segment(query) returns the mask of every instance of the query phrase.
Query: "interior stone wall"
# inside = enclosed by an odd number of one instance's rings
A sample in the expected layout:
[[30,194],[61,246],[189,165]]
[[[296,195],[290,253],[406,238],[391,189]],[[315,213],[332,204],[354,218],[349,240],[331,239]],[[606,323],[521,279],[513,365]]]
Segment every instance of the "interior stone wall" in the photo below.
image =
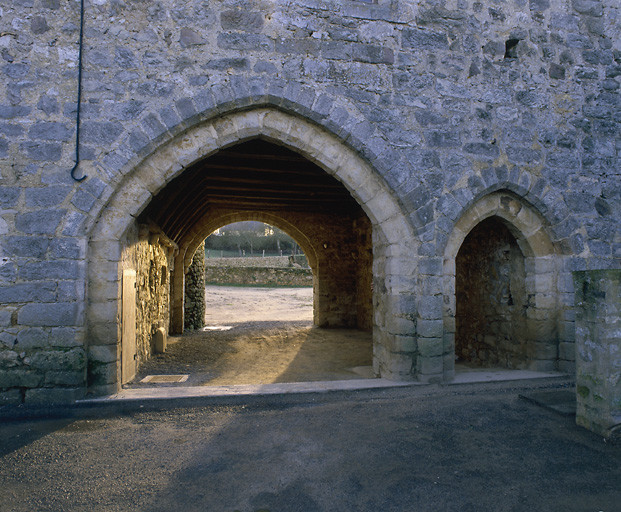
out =
[[197,225],[196,230],[198,238],[207,236],[220,226],[215,219],[226,218],[226,223],[250,219],[270,223],[287,231],[287,226],[294,226],[290,233],[309,257],[309,264],[313,272],[314,302],[314,324],[323,327],[353,327],[367,330],[371,328],[373,323],[373,304],[372,267],[373,261],[372,224],[362,210],[353,214],[337,216],[318,212],[278,212],[278,218],[286,224],[280,224],[274,216],[267,218],[260,212],[237,212],[213,209],[205,216],[203,229]]
[[193,256],[191,264],[186,274],[184,296],[185,294],[184,309],[184,329],[194,330],[199,329],[205,325],[205,310],[206,306],[205,301],[205,246],[203,242],[196,250]]
[[514,237],[505,225],[494,217],[483,221],[470,232],[462,244],[456,259],[456,328],[455,349],[458,360],[481,366],[501,366],[511,368],[523,367],[527,359],[526,319],[529,300],[526,291],[526,278],[524,257]]
[[153,232],[149,227],[136,225],[128,232],[121,262],[122,269],[132,269],[136,271],[136,358],[137,366],[149,359],[154,349],[153,335],[158,328],[162,327],[168,332],[170,317],[170,273],[173,262],[173,250],[168,244],[162,243],[162,235]]

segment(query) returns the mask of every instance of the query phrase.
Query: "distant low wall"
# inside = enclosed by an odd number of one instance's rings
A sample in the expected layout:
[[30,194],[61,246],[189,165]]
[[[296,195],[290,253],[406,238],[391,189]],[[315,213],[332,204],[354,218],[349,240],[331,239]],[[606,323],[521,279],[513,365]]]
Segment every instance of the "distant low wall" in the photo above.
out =
[[276,286],[309,287],[313,285],[312,270],[307,268],[298,268],[294,267],[288,268],[264,267],[207,267],[205,270],[205,280],[206,284],[217,285],[236,285],[259,286]]
[[297,267],[308,268],[309,266],[305,255],[268,256],[264,257],[258,256],[236,257],[215,257],[213,256],[205,258],[205,267],[261,267],[272,268],[276,267],[283,268]]

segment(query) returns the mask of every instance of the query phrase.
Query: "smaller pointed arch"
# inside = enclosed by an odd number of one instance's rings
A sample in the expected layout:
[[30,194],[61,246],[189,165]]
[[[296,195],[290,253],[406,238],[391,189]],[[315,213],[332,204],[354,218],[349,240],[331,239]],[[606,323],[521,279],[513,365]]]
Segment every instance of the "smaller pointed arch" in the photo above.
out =
[[[445,378],[450,379],[455,373],[455,358],[472,357],[471,363],[481,366],[491,365],[547,371],[556,370],[558,365],[558,329],[562,310],[558,287],[560,264],[560,252],[552,240],[545,219],[538,210],[521,197],[509,191],[503,190],[487,195],[472,205],[457,220],[445,246],[443,266],[444,308],[443,314],[444,332],[444,350],[451,362],[445,366]],[[468,334],[472,338],[477,337],[478,341],[467,344],[459,337],[478,328],[477,334]],[[489,357],[493,346],[505,345],[503,349],[499,348]],[[457,301],[470,301],[465,307]],[[474,310],[479,312],[479,320],[475,319]],[[473,326],[477,321],[482,325]]]

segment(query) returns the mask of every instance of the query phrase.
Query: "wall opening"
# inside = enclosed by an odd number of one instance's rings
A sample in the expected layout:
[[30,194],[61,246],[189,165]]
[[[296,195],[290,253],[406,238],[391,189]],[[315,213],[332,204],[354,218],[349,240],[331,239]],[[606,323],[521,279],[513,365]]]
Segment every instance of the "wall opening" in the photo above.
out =
[[547,372],[560,369],[559,348],[559,327],[564,309],[558,289],[559,263],[557,254],[541,215],[522,198],[508,191],[498,191],[483,197],[465,211],[455,224],[446,246],[444,261],[444,303],[443,307],[444,351],[452,357],[445,360],[445,380],[452,379],[460,368],[455,366],[455,362],[470,366],[524,369]]
[[[120,287],[123,269],[135,268],[140,244],[154,244],[162,258],[156,269],[168,269],[169,277],[154,280],[169,296],[169,333],[183,332],[184,280],[197,246],[216,228],[240,220],[261,220],[285,229],[299,242],[314,269],[315,292],[324,306],[316,310],[315,324],[332,327],[356,325],[373,331],[373,374],[400,380],[413,379],[415,348],[395,345],[394,339],[414,334],[414,323],[408,316],[409,308],[395,309],[388,306],[397,300],[404,305],[412,294],[406,278],[417,267],[414,259],[407,267],[391,265],[394,258],[404,262],[407,254],[416,253],[417,243],[399,204],[378,172],[343,140],[313,122],[268,105],[202,120],[156,147],[151,153],[122,171],[123,177],[95,222],[90,234],[88,272],[88,380],[90,393],[103,394],[117,391],[123,382],[120,363],[123,352]],[[362,250],[348,254],[335,251],[334,237],[354,237]],[[363,302],[351,300],[356,287],[370,298]],[[399,318],[399,333],[394,333],[395,318]]]
[[523,365],[527,358],[526,320],[529,301],[526,290],[525,258],[515,238],[506,226],[498,218],[492,217],[482,221],[466,237],[456,257],[456,281],[455,350],[456,360],[478,366],[515,368]]
[[[171,323],[164,317],[159,322],[137,323],[138,339],[149,339],[161,325],[171,325],[170,334],[181,335],[184,330],[204,331],[205,309],[205,280],[232,286],[305,286],[311,288],[310,298],[312,321],[309,326],[365,330],[367,365],[371,368],[372,348],[370,331],[372,324],[372,229],[369,219],[344,186],[316,165],[292,150],[261,139],[253,139],[232,146],[192,165],[156,195],[136,221],[138,225],[153,226],[186,256],[174,265],[175,274],[170,291],[171,303]],[[248,323],[247,310],[270,303],[270,296],[253,291],[254,303],[237,289],[218,295],[230,305],[224,321],[206,327],[205,343],[215,345],[218,336],[238,345],[237,350],[250,350],[243,341],[262,329],[260,325],[245,329],[243,336],[233,339],[230,332],[217,334],[209,331],[221,324],[233,324],[235,330]],[[144,262],[147,267],[148,284],[137,289],[137,302],[144,305],[153,299],[155,284],[162,282],[155,274],[163,262],[153,260]],[[277,237],[271,247],[267,242],[266,230],[282,232],[286,232],[293,226],[296,239]],[[205,265],[206,252],[204,238],[196,248],[197,237],[215,229],[218,233],[208,238],[209,262]],[[268,257],[283,259],[280,270],[261,263],[267,250]],[[228,256],[228,267],[213,268],[213,258],[219,254]],[[139,344],[138,364],[146,363],[149,347]],[[262,311],[261,323],[276,322],[267,308]],[[298,333],[283,324],[281,331],[289,330],[289,337],[298,341]],[[215,357],[210,351],[198,350],[206,361]],[[298,298],[291,296],[292,308],[300,305]],[[313,338],[305,327],[305,345]],[[169,339],[170,343],[185,343],[181,337]],[[188,366],[196,363],[196,358],[186,359]],[[236,221],[222,225],[223,218]],[[326,347],[331,336],[324,336]],[[263,340],[273,335],[264,333]],[[229,245],[220,243],[229,238]],[[175,296],[183,299],[175,303]],[[322,360],[318,351],[316,360]]]

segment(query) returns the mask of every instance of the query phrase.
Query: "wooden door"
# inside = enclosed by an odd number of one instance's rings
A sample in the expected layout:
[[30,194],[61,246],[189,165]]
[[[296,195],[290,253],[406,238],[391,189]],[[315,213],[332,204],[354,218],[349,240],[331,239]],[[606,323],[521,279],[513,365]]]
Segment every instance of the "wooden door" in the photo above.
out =
[[125,384],[133,379],[136,373],[136,272],[133,270],[124,270],[123,274],[122,293],[122,341],[121,346],[122,350],[121,377],[121,384]]

